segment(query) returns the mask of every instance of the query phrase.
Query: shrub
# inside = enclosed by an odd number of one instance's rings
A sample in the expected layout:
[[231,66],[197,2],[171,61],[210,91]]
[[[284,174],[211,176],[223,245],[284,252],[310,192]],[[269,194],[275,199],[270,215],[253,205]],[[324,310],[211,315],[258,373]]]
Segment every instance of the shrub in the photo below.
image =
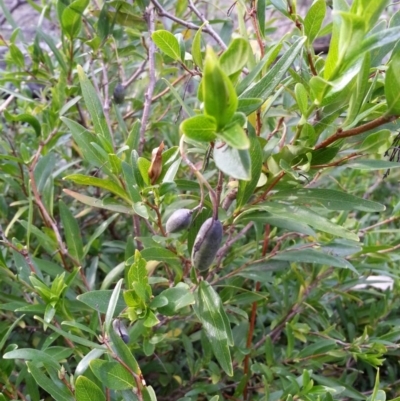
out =
[[[157,0],[99,2],[59,0],[55,3],[30,4],[60,29],[49,34],[38,27],[36,37],[24,42],[18,26],[10,38],[1,40],[8,50],[0,84],[3,92],[0,149],[1,224],[0,281],[1,340],[0,395],[1,400],[200,400],[371,400],[400,399],[398,366],[400,325],[397,317],[400,203],[398,199],[398,118],[400,114],[400,13],[392,13],[388,0],[333,0],[333,22],[324,21],[328,9],[324,0],[316,0],[301,16],[292,0],[263,0],[216,5],[182,0],[162,4]],[[331,34],[328,54],[318,54],[313,47],[316,39]],[[271,32],[286,19],[291,30],[278,40]],[[16,26],[4,3],[0,4],[10,25]]]

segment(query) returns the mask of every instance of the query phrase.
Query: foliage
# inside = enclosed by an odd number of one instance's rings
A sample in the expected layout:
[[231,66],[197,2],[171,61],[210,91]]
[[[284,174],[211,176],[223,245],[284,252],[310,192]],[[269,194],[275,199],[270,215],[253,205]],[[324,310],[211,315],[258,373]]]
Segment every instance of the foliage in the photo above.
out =
[[[400,36],[400,13],[391,14],[388,0],[333,0],[333,23],[325,19],[330,10],[324,0],[315,0],[304,16],[296,11],[295,1],[277,0],[221,4],[221,8],[185,0],[163,3],[153,0],[93,2],[61,0],[32,5],[43,17],[54,21],[60,30],[49,35],[38,27],[36,37],[26,42],[19,28],[1,44],[7,47],[6,66],[1,75],[0,202],[1,206],[0,299],[0,400],[198,400],[371,400],[399,399],[399,272],[398,144]],[[314,41],[331,34],[328,54],[315,54]],[[291,30],[278,41],[272,34],[278,25],[288,21]],[[15,26],[9,11],[0,3],[9,24]]]

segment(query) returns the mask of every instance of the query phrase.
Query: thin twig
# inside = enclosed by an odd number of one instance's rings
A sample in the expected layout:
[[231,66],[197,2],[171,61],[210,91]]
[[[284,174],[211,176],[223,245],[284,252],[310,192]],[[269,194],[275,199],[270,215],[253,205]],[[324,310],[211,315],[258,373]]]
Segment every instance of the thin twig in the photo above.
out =
[[369,231],[375,228],[392,222],[400,218],[400,216],[393,216],[389,218],[379,222],[375,224],[362,229],[358,232],[363,233],[364,233],[367,231]]
[[148,60],[148,58],[145,58],[147,59],[143,61],[129,79],[122,83],[122,85],[125,89],[126,88],[141,75],[144,70]]
[[223,257],[225,256],[232,245],[246,235],[246,234],[252,227],[254,223],[253,222],[249,222],[236,236],[226,242],[223,247],[221,247],[216,256],[217,256],[217,261],[216,265],[219,266]]
[[224,43],[222,39],[214,30],[209,24],[207,20],[199,10],[197,9],[192,0],[189,0],[189,7],[194,13],[202,22],[205,26],[203,30],[212,36],[216,42],[220,45],[222,49],[226,50],[227,48],[226,44]]
[[[172,14],[165,10],[161,4],[156,0],[151,0],[157,10],[159,16],[163,16],[189,29],[195,30],[199,30],[200,26],[190,22],[181,19]],[[215,41],[220,45],[224,51],[227,47],[220,36],[208,25],[208,22],[194,6],[194,10],[189,6],[192,10],[200,19],[205,25],[202,29],[202,31],[212,36]],[[196,11],[199,13],[197,15]]]
[[315,146],[315,150],[327,147],[329,145],[337,140],[358,135],[380,126],[394,121],[400,117],[395,115],[393,116],[388,116],[384,115],[374,120],[368,122],[360,126],[344,131],[340,128],[336,131],[336,133],[320,143]]
[[36,270],[30,257],[29,254],[28,250],[24,248],[20,249],[7,239],[5,235],[1,225],[0,226],[0,236],[2,239],[1,243],[2,242],[8,247],[12,249],[16,252],[22,255],[24,258],[29,267],[29,268],[32,273],[36,273]]
[[[151,102],[156,81],[155,70],[155,52],[156,50],[154,42],[150,39],[149,50],[148,48],[149,68],[149,82],[147,90],[145,94],[145,99],[141,124],[140,132],[139,155],[141,155],[143,151],[145,142],[145,134],[150,113]],[[155,27],[155,11],[153,6],[147,6],[145,17],[147,18],[148,30],[150,37],[154,31]]]

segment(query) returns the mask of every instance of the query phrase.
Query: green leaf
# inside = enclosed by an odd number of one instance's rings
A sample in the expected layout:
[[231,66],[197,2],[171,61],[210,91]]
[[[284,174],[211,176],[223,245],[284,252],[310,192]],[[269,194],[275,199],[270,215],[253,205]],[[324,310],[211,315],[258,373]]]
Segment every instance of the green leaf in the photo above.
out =
[[346,259],[331,255],[326,254],[315,249],[290,249],[282,252],[272,258],[272,260],[280,260],[298,263],[305,263],[325,265],[335,267],[348,269],[357,274],[359,274],[353,265],[348,261]]
[[31,125],[35,132],[38,137],[41,135],[41,125],[37,118],[30,114],[24,114],[14,115],[10,114],[7,110],[4,110],[4,117],[5,115],[7,121],[22,122],[29,123],[27,124]]
[[385,206],[381,204],[371,201],[340,191],[328,189],[312,188],[295,188],[297,189],[283,190],[273,196],[273,199],[281,199],[295,203],[302,204],[310,204],[315,203],[320,204],[331,210],[358,210],[368,212],[380,212],[385,210]]
[[263,103],[263,99],[259,98],[242,98],[244,99],[239,99],[237,111],[240,112],[245,113],[243,114],[248,115],[250,114],[256,109],[260,107]]
[[378,170],[400,168],[400,163],[383,160],[362,160],[358,159],[357,161],[350,162],[346,164],[346,167],[354,169],[365,170],[369,171],[376,170]]
[[135,386],[135,382],[133,376],[119,363],[113,361],[109,362],[96,359],[90,362],[90,367],[93,372],[103,385],[108,388],[112,390],[122,390],[129,389]]
[[246,134],[241,125],[234,123],[236,124],[226,126],[224,129],[217,134],[218,138],[233,148],[238,149],[248,149],[250,146],[250,142]]
[[366,53],[359,73],[358,73],[357,77],[355,90],[352,94],[350,101],[347,119],[346,118],[345,126],[352,124],[359,113],[365,97],[368,86],[371,61],[370,53]]
[[75,395],[77,401],[93,401],[91,400],[101,401],[106,400],[104,393],[96,384],[86,377],[80,375],[75,382]]
[[159,294],[155,299],[158,297],[165,297],[169,303],[167,305],[157,308],[157,311],[162,314],[168,316],[172,316],[176,315],[179,310],[194,303],[194,297],[192,293],[187,286],[180,283],[175,287],[166,289]]
[[132,354],[131,351],[118,334],[114,330],[110,330],[110,337],[112,341],[112,347],[114,351],[131,370],[141,377],[142,375],[138,364],[136,360]]
[[54,377],[51,379],[46,376],[42,371],[42,370],[37,367],[35,363],[31,362],[27,362],[27,366],[29,371],[39,386],[43,388],[55,401],[73,401],[75,400],[73,396],[69,390],[59,379]]
[[117,306],[120,294],[123,279],[120,279],[117,283],[113,291],[108,305],[106,314],[104,322],[104,325],[106,333],[109,333],[110,329],[112,330],[111,325],[112,320],[114,316]]
[[106,200],[102,201],[102,200],[91,197],[84,195],[78,193],[70,190],[64,189],[63,192],[70,196],[87,205],[92,207],[105,209],[108,210],[119,213],[123,213],[131,215],[135,212],[133,209],[120,204],[116,203],[107,202]]
[[[6,333],[5,333],[0,341],[0,351],[1,351],[10,335],[13,330],[18,323],[23,319],[25,315],[22,315],[17,318],[13,322],[8,328]],[[3,358],[5,358],[5,354],[4,353]]]
[[99,144],[96,136],[91,134],[88,130],[76,122],[65,117],[61,117],[61,119],[67,126],[71,131],[72,136],[78,147],[82,152],[83,158],[93,165],[97,167],[105,169],[107,171],[108,158],[103,156],[92,144],[93,143]]
[[321,28],[323,21],[325,17],[326,7],[326,0],[316,0],[312,5],[307,13],[306,17],[304,19],[304,33],[306,37],[307,35],[307,40],[308,44],[312,44],[314,40],[317,36]]
[[[302,48],[306,37],[302,37],[297,39],[289,49],[282,56],[261,80],[243,92],[240,96],[240,98],[260,98],[265,102],[275,89],[281,82],[285,74],[292,64]],[[258,108],[256,107],[251,111],[254,111]]]
[[258,139],[255,134],[254,130],[249,129],[249,133],[250,145],[249,154],[251,161],[251,181],[240,180],[239,183],[237,197],[237,210],[243,207],[253,194],[259,180],[262,168],[262,160],[263,156],[261,147]]
[[194,311],[201,322],[204,330],[209,340],[215,356],[221,367],[228,376],[233,376],[233,369],[229,346],[232,342],[232,334],[221,300],[218,294],[207,282],[201,281],[197,291],[194,293],[195,299]]
[[93,349],[84,356],[77,365],[75,371],[75,377],[76,377],[84,373],[87,369],[88,368],[91,361],[100,357],[106,352],[106,349]]
[[220,65],[223,71],[229,76],[230,76],[242,70],[246,64],[248,59],[249,52],[251,49],[248,41],[242,38],[234,38],[229,46],[220,57]]
[[5,353],[3,356],[4,359],[16,359],[31,360],[37,363],[42,363],[49,367],[56,370],[60,370],[60,365],[57,360],[45,352],[41,350],[34,349],[28,348],[23,348],[19,349],[16,349]]
[[391,143],[391,131],[387,129],[385,129],[375,132],[367,136],[363,141],[358,150],[360,152],[374,154],[376,155],[380,154],[384,154],[390,147]]
[[127,282],[128,288],[132,289],[132,284],[135,282],[145,285],[149,284],[148,283],[148,274],[146,268],[146,261],[138,250],[135,250],[134,261],[132,265],[129,268],[127,276]]
[[251,163],[250,154],[248,149],[244,150],[235,149],[227,145],[220,142],[216,142],[214,149],[214,160],[216,165],[221,171],[230,176],[242,180],[247,180],[247,181],[251,179]]
[[57,158],[56,160],[55,154],[51,152],[44,156],[40,158],[35,168],[34,172],[34,176],[38,192],[42,194],[45,187],[54,171],[56,164]]
[[258,25],[259,30],[263,38],[265,37],[265,20],[266,4],[266,0],[257,0],[257,6],[256,13]]
[[89,251],[92,244],[96,239],[102,235],[112,222],[116,221],[115,220],[118,216],[118,214],[113,214],[113,215],[108,218],[108,219],[104,221],[98,226],[90,237],[87,241],[84,247],[84,256],[86,256]]
[[388,68],[386,72],[385,85],[385,94],[387,102],[388,108],[387,114],[392,115],[400,115],[400,78],[399,74],[400,68],[400,52],[397,52],[392,58]]
[[303,116],[307,116],[308,104],[308,97],[307,92],[305,88],[301,83],[297,83],[295,86],[295,95],[298,106],[300,111]]
[[[276,216],[283,217],[295,216],[296,221],[300,223],[304,223],[316,229],[329,234],[340,237],[352,240],[359,241],[359,237],[355,234],[338,225],[333,223],[329,220],[315,213],[313,210],[307,209],[297,205],[286,205],[273,202],[269,202],[264,205],[257,205],[256,210],[265,210]],[[254,207],[250,208],[254,210]]]
[[137,203],[142,201],[142,198],[139,191],[133,171],[132,167],[127,163],[123,161],[122,164],[122,170],[126,185],[126,189],[129,195],[132,202]]
[[65,203],[60,200],[59,205],[60,215],[64,230],[64,234],[66,239],[68,250],[71,256],[82,263],[84,254],[83,250],[83,246],[82,239],[79,226],[76,220]]
[[130,203],[131,201],[128,195],[122,187],[114,182],[110,179],[105,179],[91,176],[87,176],[80,174],[70,174],[62,179],[72,181],[78,184],[83,185],[92,186],[108,190],[118,196]]
[[201,69],[202,69],[203,65],[203,63],[201,51],[201,39],[202,27],[200,27],[198,31],[196,33],[193,40],[192,45],[192,57],[195,64]]
[[164,30],[158,30],[152,33],[152,39],[156,46],[161,50],[168,56],[175,60],[179,61],[181,60],[180,49],[178,40],[171,32]]
[[219,64],[216,56],[211,47],[207,47],[206,55],[203,74],[202,87],[205,114],[214,118],[217,124],[217,129],[219,130],[229,123],[237,109],[238,101],[236,93],[232,83],[228,77],[223,71]]
[[183,121],[180,126],[180,131],[189,138],[193,139],[193,140],[209,142],[215,140],[216,136],[217,126],[215,119],[212,117],[204,115],[198,115],[189,118]]
[[69,6],[65,8],[62,14],[61,23],[62,28],[63,32],[67,35],[70,40],[72,40],[77,37],[80,32],[82,24],[82,14],[85,9],[89,3],[89,0],[74,0]]
[[37,33],[40,39],[44,41],[49,47],[53,53],[59,64],[64,73],[66,73],[68,69],[68,67],[66,63],[63,55],[58,49],[53,40],[51,36],[48,35],[39,28],[37,28]]
[[282,46],[282,42],[284,39],[283,37],[280,42],[270,48],[264,56],[258,63],[241,82],[237,85],[236,90],[238,95],[241,95],[243,91],[249,88],[252,83],[256,79],[263,69],[267,67],[271,63],[273,62],[278,55],[280,50]]
[[169,263],[171,263],[179,261],[179,259],[177,255],[168,249],[155,247],[148,247],[150,248],[143,249],[141,252],[142,257],[148,261],[152,260],[159,261],[163,261]]
[[92,84],[87,77],[82,67],[78,64],[77,69],[80,83],[83,97],[87,108],[89,112],[93,122],[95,132],[98,134],[105,151],[108,153],[114,153],[113,149],[113,145],[112,137],[107,124],[103,111],[103,107],[99,98]]
[[[94,291],[91,291],[77,296],[77,299],[90,307],[95,310],[101,313],[106,313],[110,304],[111,297],[113,292],[112,290],[98,290]],[[118,297],[117,303],[115,307],[115,313],[118,314],[126,307],[126,305],[121,293]]]

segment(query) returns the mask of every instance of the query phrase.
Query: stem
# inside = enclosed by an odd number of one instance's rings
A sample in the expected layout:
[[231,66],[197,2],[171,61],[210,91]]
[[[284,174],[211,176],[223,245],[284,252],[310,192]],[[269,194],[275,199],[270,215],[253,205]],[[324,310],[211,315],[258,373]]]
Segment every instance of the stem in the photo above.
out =
[[179,147],[181,156],[182,158],[189,167],[193,173],[194,174],[195,174],[201,185],[204,184],[207,188],[209,192],[211,200],[213,207],[213,218],[215,221],[218,217],[218,201],[217,196],[215,192],[208,182],[200,172],[187,157],[184,150],[184,140],[185,136],[183,135],[182,134]]
[[[156,8],[159,16],[163,16],[189,29],[195,30],[199,30],[201,27],[197,25],[187,21],[185,21],[166,11],[158,1],[159,0],[150,0]],[[221,46],[221,48],[225,50],[227,47],[220,36],[208,25],[208,21],[201,15],[193,4],[194,9],[190,6],[189,6],[192,10],[199,18],[206,25],[202,27],[202,31],[208,34],[213,37],[216,42]],[[192,2],[189,3],[194,4]]]
[[[156,50],[154,42],[150,39],[148,54],[149,62],[149,84],[147,90],[145,94],[145,99],[140,131],[140,140],[138,152],[140,156],[142,154],[145,142],[145,134],[148,121],[150,113],[151,103],[152,98],[156,81],[155,70],[155,52]],[[155,27],[155,11],[153,7],[149,6],[146,10],[145,16],[147,20],[148,26],[148,30],[150,37],[154,31]]]
[[329,145],[337,140],[358,135],[380,126],[394,121],[400,117],[396,115],[392,116],[387,116],[385,115],[355,128],[343,131],[340,127],[336,132],[336,133],[320,143],[316,145],[315,150],[327,147]]
[[[250,316],[249,328],[246,346],[249,350],[252,344],[257,312],[257,300],[252,305],[251,315]],[[269,245],[270,227],[268,223],[265,227],[265,231],[262,252],[262,257],[265,257]],[[249,368],[250,354],[246,354],[244,362],[244,372],[245,376],[248,376]],[[243,394],[243,399],[246,400],[248,393],[248,377],[246,383],[244,387]],[[255,292],[259,291],[261,287],[261,283],[257,281],[255,288]]]

